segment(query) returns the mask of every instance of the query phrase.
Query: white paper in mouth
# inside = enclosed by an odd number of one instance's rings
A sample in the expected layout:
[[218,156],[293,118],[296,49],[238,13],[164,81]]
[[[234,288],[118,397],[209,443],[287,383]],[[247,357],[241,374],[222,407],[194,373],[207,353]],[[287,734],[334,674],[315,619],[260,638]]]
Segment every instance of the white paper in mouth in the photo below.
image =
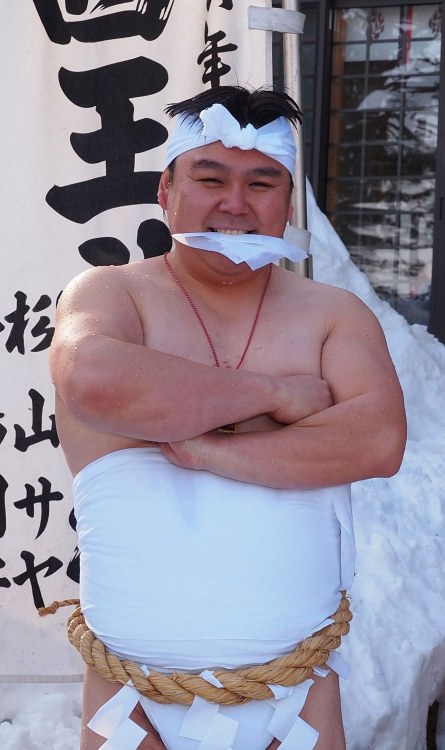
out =
[[207,232],[172,234],[173,239],[183,244],[197,249],[220,253],[236,264],[246,262],[253,271],[257,269],[284,258],[297,262],[307,258],[307,251],[309,244],[310,234],[305,230],[292,228],[292,242],[280,238],[255,234],[245,234],[231,235],[215,232]]

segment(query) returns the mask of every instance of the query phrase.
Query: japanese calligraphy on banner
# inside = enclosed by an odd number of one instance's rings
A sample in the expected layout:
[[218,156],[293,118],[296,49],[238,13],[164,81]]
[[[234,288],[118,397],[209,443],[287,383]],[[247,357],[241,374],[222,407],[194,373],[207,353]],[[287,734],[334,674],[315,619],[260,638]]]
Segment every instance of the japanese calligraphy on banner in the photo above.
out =
[[[164,165],[168,123],[163,108],[207,88],[236,83],[258,86],[270,82],[270,33],[248,29],[248,0],[2,0],[1,53],[1,207],[0,342],[2,367],[0,405],[0,680],[69,679],[83,672],[79,656],[68,644],[65,625],[67,611],[41,621],[36,609],[57,599],[77,596],[79,572],[70,478],[60,449],[55,425],[53,393],[48,371],[48,350],[51,342],[57,298],[69,280],[90,266],[125,263],[164,252],[171,244],[156,198],[159,177]],[[255,6],[265,7],[269,0],[255,0]]]

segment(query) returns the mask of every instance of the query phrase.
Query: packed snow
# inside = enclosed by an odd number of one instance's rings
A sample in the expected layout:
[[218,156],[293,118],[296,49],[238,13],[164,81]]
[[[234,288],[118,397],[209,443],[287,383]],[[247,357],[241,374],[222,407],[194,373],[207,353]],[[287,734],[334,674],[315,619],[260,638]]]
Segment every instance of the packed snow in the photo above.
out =
[[[308,186],[308,225],[312,234],[311,249],[314,261],[314,279],[352,290],[375,312],[383,327],[403,387],[407,408],[409,436],[405,457],[399,473],[391,479],[375,479],[357,483],[352,487],[357,545],[356,579],[350,592],[354,617],[350,634],[343,644],[343,654],[352,667],[351,678],[342,684],[343,708],[348,750],[423,750],[426,746],[426,720],[429,706],[442,695],[445,702],[445,617],[444,572],[445,524],[444,448],[445,426],[445,347],[419,325],[411,326],[387,304],[378,299],[365,276],[353,264],[346,249],[325,216],[320,212]],[[4,750],[79,750],[81,684],[9,684],[0,686],[0,747]],[[445,750],[445,711],[439,711],[438,750]]]

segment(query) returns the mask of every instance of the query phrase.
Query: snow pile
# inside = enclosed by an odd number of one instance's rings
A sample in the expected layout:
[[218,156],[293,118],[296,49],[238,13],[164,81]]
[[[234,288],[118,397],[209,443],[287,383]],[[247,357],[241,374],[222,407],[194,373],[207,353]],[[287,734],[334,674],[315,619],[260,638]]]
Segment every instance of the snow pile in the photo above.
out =
[[[409,440],[402,468],[396,477],[357,483],[352,490],[357,542],[357,574],[351,593],[354,616],[350,635],[343,646],[343,652],[352,669],[350,680],[342,685],[344,713],[348,750],[421,750],[425,748],[427,708],[445,689],[445,599],[444,594],[445,510],[444,470],[445,406],[445,348],[421,326],[412,326],[375,295],[365,275],[354,266],[347,251],[325,216],[320,212],[308,186],[308,214],[314,260],[314,278],[353,291],[375,312],[384,328],[390,350],[403,386],[408,414]],[[80,685],[43,685],[9,686],[0,687],[0,747],[4,750],[78,750],[80,726]],[[445,718],[442,711],[440,719],[444,727],[438,750],[445,750]]]
[[50,685],[30,685],[6,685],[1,688],[0,697],[0,749],[5,750],[79,750],[79,743],[81,718],[81,689],[78,684]]
[[445,534],[445,388],[445,348],[420,325],[411,326],[386,303],[378,298],[365,275],[353,264],[346,249],[325,216],[319,210],[308,185],[308,225],[312,233],[311,248],[314,258],[314,277],[318,280],[351,290],[371,308],[380,320],[403,388],[408,418],[408,443],[402,467],[395,477],[356,483],[353,487],[353,503],[357,545],[357,573],[351,593],[354,618],[350,634],[342,650],[352,668],[351,678],[342,687],[344,717],[349,750],[422,750],[425,745],[428,706],[445,690],[445,607],[444,584]]

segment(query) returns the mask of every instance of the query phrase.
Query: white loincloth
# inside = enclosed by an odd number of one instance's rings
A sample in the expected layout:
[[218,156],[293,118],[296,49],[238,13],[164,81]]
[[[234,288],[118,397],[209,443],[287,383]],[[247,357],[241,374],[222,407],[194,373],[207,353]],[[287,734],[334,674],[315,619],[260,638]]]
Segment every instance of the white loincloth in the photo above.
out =
[[[263,663],[293,650],[296,644],[331,621],[328,616],[337,610],[342,590],[349,588],[353,580],[355,555],[349,486],[307,491],[278,490],[230,480],[210,473],[177,468],[164,458],[158,447],[121,450],[110,454],[85,467],[74,479],[75,510],[81,555],[80,596],[86,623],[111,651],[158,670],[198,670]],[[129,714],[121,705],[118,725],[113,701],[140,701],[169,750],[264,750],[272,740],[280,717],[294,748],[309,750],[315,746],[317,733],[297,718],[311,684],[310,679],[273,703],[255,702],[238,707],[222,708],[197,700],[191,710],[175,705],[163,706],[144,699],[130,686],[121,689],[108,708],[102,707],[89,726],[103,736],[114,736],[109,750],[136,750],[142,739],[130,725]],[[284,717],[286,703],[294,724]],[[299,731],[297,745],[291,734]],[[303,732],[313,735],[305,742]]]

